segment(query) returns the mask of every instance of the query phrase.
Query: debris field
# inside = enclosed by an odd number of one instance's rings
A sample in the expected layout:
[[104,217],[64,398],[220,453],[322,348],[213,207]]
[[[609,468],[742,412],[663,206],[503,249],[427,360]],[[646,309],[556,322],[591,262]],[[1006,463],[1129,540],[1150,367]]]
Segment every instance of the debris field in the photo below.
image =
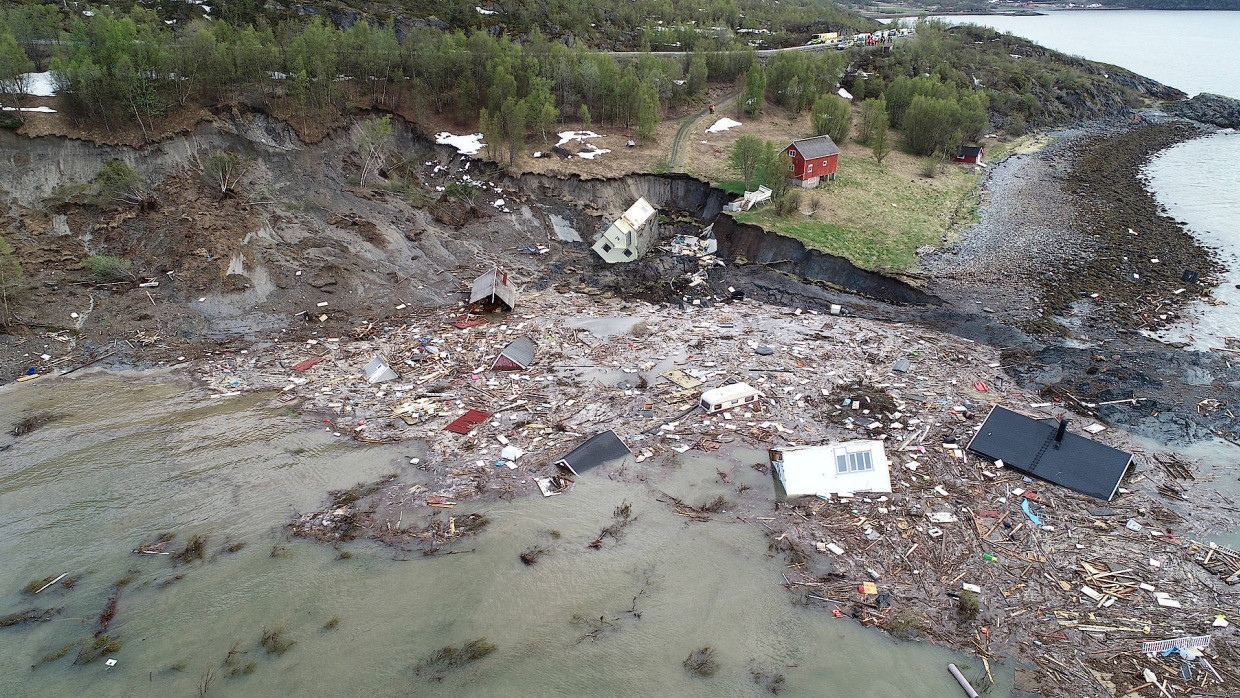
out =
[[[1224,695],[1240,688],[1228,614],[1240,572],[1240,553],[1206,542],[1209,516],[1191,516],[1211,504],[1193,500],[1194,464],[1134,446],[1120,430],[1073,418],[1092,438],[1135,453],[1135,464],[1108,503],[1032,478],[967,450],[969,442],[993,404],[1039,418],[1064,417],[1066,405],[1021,390],[1004,377],[996,348],[918,327],[739,301],[682,307],[548,290],[522,293],[512,313],[471,314],[469,307],[409,308],[403,324],[358,326],[350,335],[273,345],[196,362],[191,370],[219,397],[262,390],[338,435],[364,441],[421,443],[426,454],[410,464],[431,475],[429,484],[410,487],[397,477],[344,497],[335,492],[327,509],[293,518],[292,533],[332,541],[364,537],[430,555],[485,528],[485,516],[419,519],[418,512],[437,514],[462,503],[503,497],[565,494],[597,477],[656,479],[673,455],[693,449],[716,452],[873,439],[883,441],[891,465],[891,493],[783,499],[773,478],[771,491],[744,491],[732,513],[691,510],[670,496],[669,507],[685,508],[686,526],[712,520],[760,525],[790,562],[782,581],[797,600],[907,639],[924,639],[981,656],[989,675],[992,660],[1009,660],[1047,695]],[[620,464],[575,476],[556,462],[591,436],[612,429],[634,455]],[[745,381],[762,393],[755,405],[707,415],[697,404],[705,389]],[[525,370],[492,370],[502,351],[521,337],[535,344],[535,357]],[[377,358],[392,371],[389,381],[367,382],[368,367]],[[767,469],[768,463],[737,462],[736,466]]]

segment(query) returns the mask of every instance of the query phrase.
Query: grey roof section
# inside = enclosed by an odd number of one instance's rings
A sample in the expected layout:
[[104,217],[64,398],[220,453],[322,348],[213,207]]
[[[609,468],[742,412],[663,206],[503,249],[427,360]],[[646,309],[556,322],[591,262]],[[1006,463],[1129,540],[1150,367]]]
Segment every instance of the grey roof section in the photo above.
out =
[[1005,465],[1033,476],[1101,500],[1110,501],[1133,459],[1131,454],[1071,433],[1065,433],[1061,442],[1055,441],[1058,425],[1054,420],[1039,420],[995,406],[969,445],[968,449],[991,459],[1002,459]]
[[629,449],[614,431],[608,430],[595,435],[573,450],[557,462],[566,464],[572,472],[577,475],[604,464],[632,455]]
[[501,282],[502,279],[506,279],[507,275],[495,268],[478,277],[472,284],[470,300],[471,305],[481,300],[491,299],[501,301],[510,309],[515,308],[516,293],[512,287]]
[[838,155],[841,151],[828,135],[823,135],[816,137],[794,141],[792,144],[796,148],[803,158],[808,159],[820,158],[832,155]]
[[536,354],[537,346],[529,337],[521,337],[512,341],[500,352],[500,356],[505,357],[523,368],[527,368],[533,361]]
[[963,145],[959,147],[959,155],[963,157],[975,156],[981,153],[983,149],[981,146],[965,146]]

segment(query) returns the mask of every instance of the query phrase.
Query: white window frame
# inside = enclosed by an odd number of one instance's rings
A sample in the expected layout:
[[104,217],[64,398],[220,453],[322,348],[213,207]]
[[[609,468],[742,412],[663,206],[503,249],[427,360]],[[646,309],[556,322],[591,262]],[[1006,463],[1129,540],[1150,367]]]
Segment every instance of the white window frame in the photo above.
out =
[[855,451],[844,450],[835,452],[836,464],[836,473],[841,475],[874,471],[873,455],[869,449]]

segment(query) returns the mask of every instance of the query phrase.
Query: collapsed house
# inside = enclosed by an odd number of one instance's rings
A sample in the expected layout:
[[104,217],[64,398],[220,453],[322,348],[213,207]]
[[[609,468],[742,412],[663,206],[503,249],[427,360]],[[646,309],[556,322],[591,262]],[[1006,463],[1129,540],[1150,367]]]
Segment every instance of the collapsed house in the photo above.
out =
[[557,461],[556,465],[564,466],[575,475],[579,475],[584,472],[613,461],[632,456],[632,452],[612,430],[606,430],[595,435],[574,449]]
[[1132,454],[1066,431],[1068,420],[1039,420],[995,405],[968,447],[970,451],[1029,475],[1098,499],[1108,501],[1114,497],[1124,476],[1133,462]]
[[724,211],[732,212],[741,211],[748,211],[756,205],[769,201],[772,195],[772,190],[768,187],[764,185],[760,185],[755,191],[745,191],[741,198],[735,200],[724,206]]
[[510,282],[507,272],[496,267],[473,280],[469,304],[471,307],[478,305],[486,309],[514,310],[516,301],[516,291]]
[[[393,370],[385,358],[380,355],[376,354],[373,360],[368,363],[364,369],[364,374],[368,383],[373,384],[385,382],[396,379],[400,376]],[[294,370],[306,370],[304,369],[298,369],[295,365]],[[308,365],[307,368],[314,365],[315,362]],[[309,362],[301,362],[304,364]]]
[[855,440],[823,445],[774,448],[768,450],[769,461],[788,497],[808,496],[853,495],[859,492],[892,492],[889,463],[881,440]]
[[635,261],[645,255],[657,238],[657,211],[643,198],[639,198],[622,216],[614,221],[593,246],[593,250],[605,261],[610,264]]
[[504,347],[493,363],[492,371],[524,370],[529,367],[535,358],[537,346],[529,337],[521,337],[514,340]]

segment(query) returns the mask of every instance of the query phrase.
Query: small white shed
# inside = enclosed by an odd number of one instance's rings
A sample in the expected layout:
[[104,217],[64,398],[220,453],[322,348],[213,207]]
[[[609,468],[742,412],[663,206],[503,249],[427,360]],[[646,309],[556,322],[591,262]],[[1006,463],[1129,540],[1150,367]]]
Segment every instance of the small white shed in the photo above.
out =
[[826,445],[773,448],[767,450],[770,462],[789,497],[813,495],[850,495],[860,492],[892,492],[889,465],[882,442],[875,440],[857,440]]
[[700,403],[703,409],[709,414],[723,411],[745,405],[751,405],[757,403],[761,395],[760,391],[745,383],[735,383],[703,392]]

